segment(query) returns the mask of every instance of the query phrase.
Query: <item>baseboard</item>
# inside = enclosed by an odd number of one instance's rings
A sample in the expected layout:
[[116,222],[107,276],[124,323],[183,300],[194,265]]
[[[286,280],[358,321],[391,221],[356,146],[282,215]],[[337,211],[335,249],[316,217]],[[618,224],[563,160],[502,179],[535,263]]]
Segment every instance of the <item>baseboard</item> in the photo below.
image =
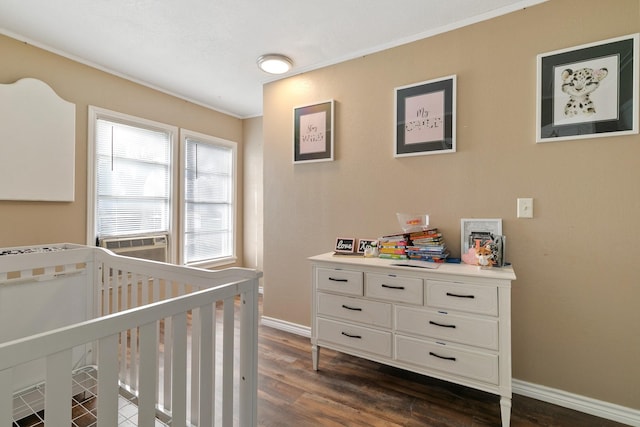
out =
[[270,327],[305,337],[310,338],[311,336],[311,331],[310,327],[308,327],[278,319],[262,316],[261,321],[262,325]]
[[[529,397],[549,403],[606,419],[636,427],[640,427],[640,410],[633,409],[552,388],[514,379],[512,382],[513,393]],[[305,337],[310,338],[311,334],[311,328],[278,319],[263,316],[261,319],[263,325]]]
[[632,426],[640,427],[640,410],[633,409],[556,389],[515,379],[512,382],[512,387],[513,393],[525,396],[592,415],[622,423]]

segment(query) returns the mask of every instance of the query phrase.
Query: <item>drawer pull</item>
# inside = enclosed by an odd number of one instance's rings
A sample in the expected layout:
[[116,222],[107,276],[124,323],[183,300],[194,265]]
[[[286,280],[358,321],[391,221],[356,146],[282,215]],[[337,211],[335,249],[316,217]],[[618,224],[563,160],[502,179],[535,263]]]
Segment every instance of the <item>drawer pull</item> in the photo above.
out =
[[348,282],[348,279],[342,279],[330,277],[329,276],[328,280],[338,282]]
[[476,297],[473,295],[466,295],[456,294],[448,292],[445,294],[448,296],[460,298],[466,298],[473,299]]
[[381,286],[385,288],[394,289],[403,290],[406,288],[403,286],[396,286],[392,285],[382,284]]
[[456,358],[454,357],[448,357],[439,355],[433,352],[429,352],[429,355],[438,358],[446,360],[455,361],[456,361]]
[[342,307],[343,308],[348,310],[357,311],[362,311],[362,308],[355,307],[351,307],[343,304]]
[[345,332],[341,332],[341,334],[347,337],[352,338],[358,339],[362,339],[362,336],[358,335],[353,335]]
[[433,321],[429,321],[429,324],[441,327],[448,328],[456,328],[456,325],[446,324],[441,324]]

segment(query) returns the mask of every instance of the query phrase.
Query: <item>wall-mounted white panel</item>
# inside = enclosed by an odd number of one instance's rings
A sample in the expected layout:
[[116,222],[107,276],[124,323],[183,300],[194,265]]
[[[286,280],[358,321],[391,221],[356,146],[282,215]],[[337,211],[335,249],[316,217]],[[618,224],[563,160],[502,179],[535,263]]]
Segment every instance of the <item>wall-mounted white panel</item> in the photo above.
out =
[[11,84],[0,84],[0,200],[65,201],[74,201],[75,149],[75,105],[61,98],[45,83],[36,79],[26,78]]

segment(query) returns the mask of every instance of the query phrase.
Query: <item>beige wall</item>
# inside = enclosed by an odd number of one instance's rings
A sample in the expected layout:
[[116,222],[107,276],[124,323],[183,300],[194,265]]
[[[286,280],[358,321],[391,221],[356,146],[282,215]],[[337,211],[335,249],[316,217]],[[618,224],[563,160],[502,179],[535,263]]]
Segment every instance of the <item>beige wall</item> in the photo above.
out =
[[[88,104],[238,142],[238,158],[242,159],[243,122],[239,119],[211,110],[78,63],[4,36],[0,36],[0,84],[9,84],[26,77],[37,78],[47,83],[61,97],[76,104],[76,166],[75,201],[71,203],[55,203],[0,201],[0,247],[61,242],[86,243],[86,230],[87,190],[86,185],[87,163],[87,122]],[[243,183],[242,164],[240,159],[237,229],[242,230]],[[241,231],[237,236],[238,260],[243,260],[243,237]],[[16,179],[28,179],[28,177],[16,177]]]
[[[453,254],[459,254],[460,217],[501,218],[508,241],[508,259],[514,264],[518,279],[513,286],[513,372],[515,378],[640,410],[640,273],[637,266],[638,220],[640,213],[640,139],[638,135],[535,144],[536,54],[640,31],[639,0],[552,0],[538,6],[393,49],[268,84],[264,91],[264,315],[301,325],[310,325],[311,273],[306,257],[331,250],[337,235],[371,238],[398,230],[395,212],[429,212],[432,225],[440,228]],[[452,74],[457,74],[457,153],[393,159],[394,88]],[[332,98],[336,101],[336,162],[292,165],[292,108]],[[535,219],[516,219],[516,198],[533,197]]]
[[243,126],[245,154],[243,160],[244,176],[244,266],[250,268],[263,269],[263,123],[262,116],[244,120]]

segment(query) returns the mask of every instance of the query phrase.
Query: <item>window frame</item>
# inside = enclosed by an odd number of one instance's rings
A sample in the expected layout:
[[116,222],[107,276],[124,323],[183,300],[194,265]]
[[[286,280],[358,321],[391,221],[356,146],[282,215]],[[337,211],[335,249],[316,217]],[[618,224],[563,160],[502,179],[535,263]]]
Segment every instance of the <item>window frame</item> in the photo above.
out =
[[169,184],[170,188],[169,203],[168,236],[169,234],[168,262],[174,262],[177,258],[176,230],[175,222],[178,217],[178,181],[177,177],[179,164],[177,137],[179,133],[178,127],[114,111],[90,105],[88,109],[87,180],[87,225],[86,232],[88,245],[95,245],[97,237],[97,176],[98,171],[96,153],[96,128],[97,120],[102,119],[142,128],[168,133],[170,140],[170,170]]
[[[179,230],[180,236],[179,264],[204,268],[215,267],[237,262],[237,231],[238,227],[237,214],[237,208],[238,164],[237,160],[238,154],[238,145],[236,142],[186,129],[180,128],[180,174],[179,178],[180,186],[179,196],[180,218]],[[186,241],[185,235],[186,231],[186,193],[185,189],[186,179],[186,153],[187,139],[196,140],[204,144],[229,148],[232,150],[232,170],[231,177],[232,181],[231,196],[231,219],[232,223],[231,240],[231,244],[232,248],[229,256],[185,264],[185,252],[184,248]]]

